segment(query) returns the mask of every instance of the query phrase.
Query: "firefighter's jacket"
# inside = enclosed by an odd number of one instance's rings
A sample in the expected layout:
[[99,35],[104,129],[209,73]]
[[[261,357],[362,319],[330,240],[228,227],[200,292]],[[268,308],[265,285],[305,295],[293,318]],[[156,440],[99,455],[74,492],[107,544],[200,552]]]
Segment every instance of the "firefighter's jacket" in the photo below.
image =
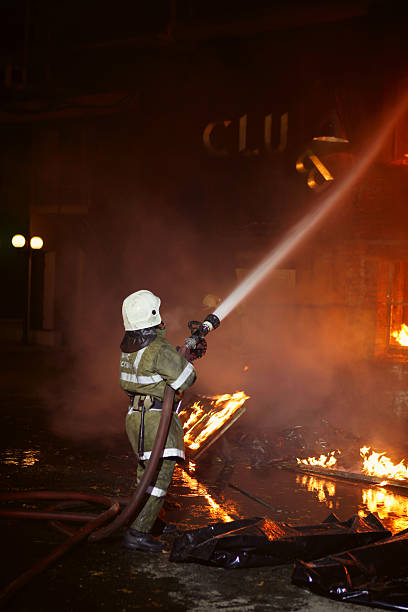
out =
[[[159,400],[163,401],[166,384],[170,385],[177,393],[182,392],[195,382],[196,375],[193,365],[186,360],[165,338],[165,330],[154,328],[147,328],[145,335],[141,329],[141,333],[133,332],[134,336],[129,343],[130,333],[126,334],[121,346],[122,350],[120,362],[120,385],[125,392],[137,395],[134,408],[130,408],[126,421],[126,429],[134,450],[138,454],[137,441],[141,418],[141,412],[137,409],[137,396],[150,396]],[[162,456],[184,459],[183,429],[178,415],[173,413],[165,446]],[[138,458],[145,461],[150,457],[161,416],[161,407],[157,408],[157,403],[145,411],[144,424],[144,453]]]

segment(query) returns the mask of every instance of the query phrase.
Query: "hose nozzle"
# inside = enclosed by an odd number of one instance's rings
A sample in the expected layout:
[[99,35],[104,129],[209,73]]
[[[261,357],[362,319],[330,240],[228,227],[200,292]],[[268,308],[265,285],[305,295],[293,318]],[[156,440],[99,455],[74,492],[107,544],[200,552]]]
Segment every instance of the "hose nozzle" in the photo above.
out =
[[197,321],[190,321],[188,324],[191,334],[189,338],[186,338],[184,345],[186,346],[189,352],[191,361],[192,360],[200,358],[205,354],[207,346],[205,336],[211,331],[220,325],[220,320],[215,314],[209,314],[203,322]]
[[215,329],[220,326],[220,321],[218,317],[214,314],[209,314],[205,319],[202,325],[203,329],[203,335],[206,335],[211,331]]

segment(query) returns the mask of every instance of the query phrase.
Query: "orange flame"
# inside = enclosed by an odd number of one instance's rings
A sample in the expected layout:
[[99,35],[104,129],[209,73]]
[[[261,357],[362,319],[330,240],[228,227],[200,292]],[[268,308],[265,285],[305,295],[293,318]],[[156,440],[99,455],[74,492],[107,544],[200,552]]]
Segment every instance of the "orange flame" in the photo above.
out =
[[407,346],[408,348],[408,327],[407,325],[403,323],[399,331],[393,331],[391,335],[392,335],[392,337],[396,339],[397,343],[398,343],[402,346]]
[[[408,480],[408,466],[404,463],[405,459],[401,460],[398,464],[394,464],[392,460],[386,456],[385,452],[376,452],[368,446],[364,446],[360,449],[360,453],[363,463],[361,468],[361,472],[371,476],[382,478],[385,480],[380,484],[386,484],[386,479],[403,480]],[[341,454],[341,450],[335,450],[326,455],[322,455],[318,458],[314,457],[309,457],[305,459],[296,458],[299,465],[314,466],[319,466],[325,468],[331,468],[338,462],[334,454]]]
[[[192,450],[196,450],[216,431],[227,421],[231,418],[234,413],[240,408],[249,397],[242,390],[233,394],[229,394],[217,395],[210,398],[212,408],[206,410],[199,400],[193,404],[190,415],[184,424],[184,443]],[[187,414],[184,410],[180,415]]]
[[310,457],[303,459],[297,458],[297,463],[306,465],[317,466],[328,468],[333,467],[337,462],[337,458],[333,455],[337,454],[341,454],[341,451],[337,449],[338,450],[332,451],[327,455],[321,454],[319,458],[314,457]]
[[[196,401],[191,408],[191,413],[190,415],[184,424],[183,427],[184,430],[189,430],[199,419],[204,413],[205,412],[201,405],[199,401]],[[179,414],[182,415],[186,413],[186,411],[183,411]]]
[[404,463],[404,459],[397,464],[394,464],[385,454],[385,452],[379,453],[373,451],[369,454],[371,447],[365,446],[360,449],[360,454],[363,460],[363,464],[362,471],[367,474],[373,476],[389,478],[397,480],[404,480],[408,479],[408,468]]

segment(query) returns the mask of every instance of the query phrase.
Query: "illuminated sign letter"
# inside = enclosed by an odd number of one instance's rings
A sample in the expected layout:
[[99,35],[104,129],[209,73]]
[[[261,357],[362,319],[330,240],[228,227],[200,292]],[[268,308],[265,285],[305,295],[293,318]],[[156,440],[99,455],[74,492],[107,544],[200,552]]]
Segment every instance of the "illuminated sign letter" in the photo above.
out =
[[[296,163],[296,170],[300,173],[308,173],[307,178],[307,183],[310,188],[319,191],[323,189],[327,186],[327,183],[333,181],[334,178],[327,167],[323,163],[309,148],[301,155],[299,157]],[[310,160],[313,164],[313,168],[306,168],[304,163],[306,159]],[[319,176],[325,179],[323,183],[317,180]]]
[[272,114],[265,115],[264,126],[264,138],[265,150],[269,153],[274,152],[280,152],[284,151],[287,145],[288,119],[288,113],[284,113],[286,114],[281,115],[280,122],[280,141],[278,146],[276,149],[272,149],[271,142],[272,120]]
[[212,122],[208,123],[204,129],[203,133],[202,138],[204,145],[211,155],[224,156],[228,155],[228,152],[226,148],[219,149],[213,146],[211,141],[211,137],[212,133],[216,126],[222,126],[226,129],[231,123],[230,119],[226,121],[220,121]]
[[255,155],[259,155],[259,148],[252,151],[246,149],[247,122],[247,116],[246,114],[240,117],[239,126],[239,152],[249,156]]

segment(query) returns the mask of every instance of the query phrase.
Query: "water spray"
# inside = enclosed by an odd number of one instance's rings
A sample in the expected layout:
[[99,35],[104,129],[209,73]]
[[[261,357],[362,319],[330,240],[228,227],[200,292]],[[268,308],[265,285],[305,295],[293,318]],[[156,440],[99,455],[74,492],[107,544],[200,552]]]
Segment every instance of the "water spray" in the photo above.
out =
[[395,125],[407,108],[408,104],[408,96],[405,96],[400,102],[387,119],[372,142],[363,153],[359,161],[346,178],[337,185],[331,188],[329,193],[314,210],[310,212],[291,228],[283,238],[254,269],[227,297],[216,309],[213,316],[217,317],[220,322],[266,278],[268,274],[280,264],[303,241],[334,208],[340,199],[345,196],[355,183],[366,171],[380,151]]

